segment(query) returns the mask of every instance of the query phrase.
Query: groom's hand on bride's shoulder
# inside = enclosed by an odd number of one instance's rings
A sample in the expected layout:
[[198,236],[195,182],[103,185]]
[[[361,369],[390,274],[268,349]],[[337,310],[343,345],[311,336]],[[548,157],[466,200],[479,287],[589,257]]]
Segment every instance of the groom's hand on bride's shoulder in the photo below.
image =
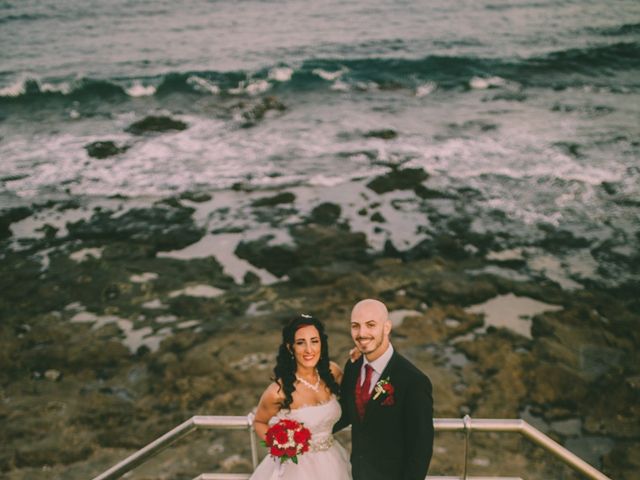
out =
[[349,351],[349,356],[351,363],[354,363],[361,357],[362,353],[355,347]]
[[335,380],[338,385],[340,385],[342,381],[343,376],[343,372],[339,365],[332,361],[330,361],[330,369],[331,373]]

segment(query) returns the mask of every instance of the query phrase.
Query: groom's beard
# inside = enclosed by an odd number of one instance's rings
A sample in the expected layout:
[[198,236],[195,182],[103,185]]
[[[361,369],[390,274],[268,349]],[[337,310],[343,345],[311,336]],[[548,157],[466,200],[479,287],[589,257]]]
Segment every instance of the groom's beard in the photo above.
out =
[[[356,337],[356,346],[361,353],[365,355],[373,352],[380,347],[383,341],[383,338],[367,337]],[[367,342],[366,344],[360,344],[361,340]]]

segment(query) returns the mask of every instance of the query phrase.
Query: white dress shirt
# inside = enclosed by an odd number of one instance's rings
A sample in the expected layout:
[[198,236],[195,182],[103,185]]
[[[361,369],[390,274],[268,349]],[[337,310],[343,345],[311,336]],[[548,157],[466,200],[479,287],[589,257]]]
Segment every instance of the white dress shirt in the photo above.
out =
[[390,360],[393,354],[394,350],[390,343],[385,352],[378,358],[370,363],[364,355],[360,375],[360,384],[364,383],[365,375],[365,366],[370,365],[373,369],[370,382],[369,393],[373,392],[373,389]]

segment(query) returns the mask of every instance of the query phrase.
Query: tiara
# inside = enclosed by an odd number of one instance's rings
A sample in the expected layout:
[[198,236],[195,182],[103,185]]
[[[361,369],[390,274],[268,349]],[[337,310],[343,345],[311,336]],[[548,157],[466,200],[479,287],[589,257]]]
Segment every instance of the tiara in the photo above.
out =
[[313,318],[312,316],[304,313],[302,313],[299,315],[303,318],[309,319]]

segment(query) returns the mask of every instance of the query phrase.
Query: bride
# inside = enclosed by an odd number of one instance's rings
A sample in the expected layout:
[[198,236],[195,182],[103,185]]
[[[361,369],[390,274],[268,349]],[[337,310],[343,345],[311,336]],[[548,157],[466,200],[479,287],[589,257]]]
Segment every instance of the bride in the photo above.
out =
[[269,455],[257,467],[249,480],[351,480],[351,468],[346,451],[332,436],[332,426],[341,417],[341,409],[336,397],[339,393],[339,383],[342,377],[342,370],[334,363],[329,361],[327,337],[319,320],[307,315],[301,315],[290,322],[282,331],[282,342],[279,348],[274,374],[274,382],[267,387],[261,398],[255,415],[254,428],[259,437],[264,440],[269,426],[284,418],[298,421],[311,431],[310,450],[298,456],[298,464],[289,461],[282,463]]

